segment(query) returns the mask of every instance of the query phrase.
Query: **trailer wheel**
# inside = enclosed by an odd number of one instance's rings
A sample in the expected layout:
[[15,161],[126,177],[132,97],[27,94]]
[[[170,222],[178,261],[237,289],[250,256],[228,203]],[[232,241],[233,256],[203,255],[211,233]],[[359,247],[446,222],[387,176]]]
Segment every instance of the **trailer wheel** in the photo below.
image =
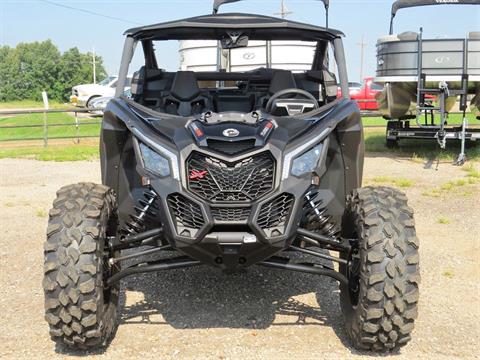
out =
[[114,192],[106,186],[87,183],[65,186],[57,192],[57,197],[49,214],[49,222],[47,230],[47,240],[44,247],[44,276],[43,285],[45,297],[45,318],[50,327],[50,335],[54,341],[79,349],[90,349],[106,345],[116,329],[117,308],[119,299],[119,284],[106,288],[103,281],[120,269],[113,269],[108,266],[107,258],[117,255],[106,248],[106,236],[115,236],[117,226],[116,203]]
[[417,305],[419,294],[418,284],[420,279],[418,246],[412,210],[408,207],[406,196],[397,190],[385,187],[367,187],[354,191],[349,198],[343,221],[343,237],[359,240],[353,244],[351,253],[342,257],[349,261],[348,265],[341,265],[340,270],[349,280],[349,285],[341,285],[341,305],[346,325],[346,330],[356,348],[377,351],[394,351],[405,345],[410,340],[417,312]]
[[395,121],[389,121],[387,122],[386,135],[386,147],[391,149],[396,148],[397,148],[399,143],[398,138],[394,138],[390,137],[390,130],[394,130],[399,128],[399,122]]
[[398,140],[397,140],[386,138],[386,147],[390,149],[398,148],[399,144]]

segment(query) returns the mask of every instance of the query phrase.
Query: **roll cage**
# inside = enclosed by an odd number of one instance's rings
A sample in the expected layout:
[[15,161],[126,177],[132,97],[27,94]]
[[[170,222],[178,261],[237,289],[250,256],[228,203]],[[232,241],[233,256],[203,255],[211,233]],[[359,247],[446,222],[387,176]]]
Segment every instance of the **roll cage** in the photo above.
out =
[[[116,97],[122,96],[130,63],[133,57],[136,46],[141,44],[145,58],[145,69],[159,69],[153,47],[154,41],[169,40],[215,40],[221,43],[230,44],[231,48],[243,47],[239,42],[260,40],[264,41],[283,40],[316,42],[316,47],[311,70],[316,71],[328,70],[329,55],[328,50],[330,43],[333,50],[333,55],[337,65],[338,81],[344,97],[348,99],[348,81],[342,37],[343,33],[339,31],[322,27],[267,16],[235,13],[215,15],[207,15],[176,21],[151,25],[129,29],[125,32],[126,36],[119,75]],[[244,79],[249,80],[260,75],[252,73],[228,73],[223,71],[204,73],[196,73],[197,78],[220,81],[238,81]]]

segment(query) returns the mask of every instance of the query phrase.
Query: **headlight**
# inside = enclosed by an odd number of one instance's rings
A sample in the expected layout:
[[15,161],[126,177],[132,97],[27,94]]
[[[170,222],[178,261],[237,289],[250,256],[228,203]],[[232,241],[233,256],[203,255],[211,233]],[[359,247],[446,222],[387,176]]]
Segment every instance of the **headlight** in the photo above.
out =
[[132,126],[131,131],[134,136],[134,140],[138,143],[139,156],[141,156],[145,167],[149,170],[161,176],[166,176],[171,175],[175,180],[180,180],[180,174],[177,155],[159,143],[152,140],[136,128]]
[[323,150],[328,149],[328,135],[331,131],[331,128],[326,128],[317,136],[290,151],[285,155],[282,173],[282,180],[287,179],[292,174],[298,176],[304,173],[314,170],[317,165]]
[[323,148],[323,144],[319,144],[302,155],[296,158],[293,162],[291,171],[292,175],[299,176],[304,174],[313,172],[317,168],[319,160],[321,156]]
[[169,160],[142,143],[139,144],[139,145],[142,156],[144,167],[151,172],[158,175],[162,177],[168,177],[171,173],[170,165]]

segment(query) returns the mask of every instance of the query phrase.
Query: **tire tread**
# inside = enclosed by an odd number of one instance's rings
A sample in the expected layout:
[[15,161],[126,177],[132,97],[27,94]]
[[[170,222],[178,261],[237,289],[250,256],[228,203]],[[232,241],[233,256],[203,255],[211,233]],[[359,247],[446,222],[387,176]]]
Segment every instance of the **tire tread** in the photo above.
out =
[[356,229],[359,229],[361,266],[360,275],[360,288],[359,301],[355,314],[354,326],[346,329],[357,348],[378,351],[388,351],[397,350],[409,341],[417,315],[419,274],[418,240],[416,235],[412,209],[407,204],[406,196],[398,190],[386,187],[366,187],[354,191],[348,201],[348,208],[354,216]]
[[115,210],[115,194],[106,186],[89,183],[81,183],[63,187],[57,192],[57,196],[49,213],[49,224],[47,230],[47,239],[44,246],[44,255],[45,259],[43,287],[45,296],[45,318],[50,328],[50,334],[53,340],[75,348],[84,349],[92,348],[104,345],[113,331],[113,325],[104,323],[98,304],[100,293],[103,288],[98,275],[99,258],[103,250],[99,248],[100,238],[105,230],[105,215]]

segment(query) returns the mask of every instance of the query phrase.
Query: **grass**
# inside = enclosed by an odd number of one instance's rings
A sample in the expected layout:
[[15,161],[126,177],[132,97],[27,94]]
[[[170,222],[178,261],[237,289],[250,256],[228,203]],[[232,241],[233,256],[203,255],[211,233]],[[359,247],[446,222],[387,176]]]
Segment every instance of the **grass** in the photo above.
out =
[[441,196],[441,191],[437,189],[434,189],[430,190],[426,190],[422,192],[422,195],[428,197],[433,197],[437,198]]
[[[26,100],[20,100],[22,101],[0,102],[0,110],[17,109],[43,109],[44,105],[42,101]],[[53,101],[49,101],[49,108],[52,109],[63,108],[67,106],[67,105]]]
[[469,182],[467,179],[459,179],[457,180],[453,180],[446,183],[441,186],[441,190],[448,191],[450,191],[458,187],[462,187],[470,183]]
[[[21,140],[28,139],[43,138],[44,134],[44,130],[43,125],[44,121],[43,114],[27,114],[13,117],[0,119],[0,140]],[[68,124],[63,126],[54,126],[48,127],[48,138],[65,137],[72,137],[77,135],[74,117],[66,113],[52,113],[47,115],[47,124]],[[92,122],[91,118],[83,118],[79,120],[79,135],[97,137],[100,132],[100,123],[96,124],[81,124],[87,122]],[[17,128],[1,128],[4,126],[23,126],[26,125],[42,125],[39,127]]]
[[412,186],[413,185],[413,181],[409,179],[403,178],[395,178],[384,176],[381,176],[371,179],[371,182],[378,184],[388,184],[403,188],[407,188]]
[[480,179],[480,171],[473,166],[473,164],[467,164],[461,169],[466,172],[467,172],[467,177],[469,178],[476,179]]
[[422,192],[422,196],[433,197],[439,197],[450,192],[462,196],[466,197],[470,197],[474,195],[474,191],[467,185],[477,184],[480,180],[479,176],[479,172],[472,164],[468,164],[461,169],[467,173],[465,178],[454,180],[449,181],[441,186],[439,189],[426,190]]
[[[411,158],[416,162],[421,162],[425,159],[431,160],[435,159],[452,160],[456,159],[460,151],[460,141],[447,141],[447,146],[446,150],[441,150],[435,140],[419,140],[411,139],[400,140],[400,146],[395,149],[388,149],[385,145],[385,130],[366,128],[365,129],[365,137],[366,151],[373,153],[382,153],[387,152]],[[382,126],[386,127],[387,121],[381,117],[375,117],[371,118],[365,117],[362,119],[364,126]],[[467,146],[466,153],[469,160],[480,159],[480,146]],[[462,124],[463,114],[451,114],[448,121],[448,125],[458,125]],[[480,124],[477,120],[473,120],[473,115],[469,114],[467,116],[471,124]]]
[[70,145],[68,146],[49,146],[45,148],[43,147],[30,147],[14,149],[0,149],[0,158],[22,158],[39,160],[44,161],[56,161],[60,162],[67,161],[94,160],[99,158],[99,151],[98,146],[84,145]]
[[[455,160],[460,152],[460,141],[447,141],[447,145],[445,150],[440,149],[436,141],[434,140],[401,140],[398,148],[390,149],[385,146],[385,130],[369,129],[365,129],[365,139],[366,151],[370,153],[390,153],[399,156],[414,158],[416,162],[420,162],[420,159],[425,159],[432,160],[436,159],[447,160]],[[480,146],[468,145],[466,151],[467,159],[472,160],[476,160],[480,159]]]
[[[460,142],[447,142],[447,150],[440,150],[436,141],[422,140],[402,140],[398,149],[388,149],[385,145],[385,130],[365,128],[365,141],[367,153],[387,153],[407,157],[418,163],[439,158],[451,160],[456,158],[460,150]],[[67,147],[54,147],[43,148],[27,147],[19,149],[5,148],[0,148],[0,158],[13,157],[31,158],[41,160],[65,161],[76,160],[86,160],[98,158],[98,146],[83,146],[71,145]],[[15,140],[43,138],[43,127],[33,128],[1,128],[1,126],[43,125],[43,114],[29,114],[6,118],[0,118],[0,140]],[[48,138],[71,136],[76,136],[76,129],[74,125],[74,117],[66,113],[48,114],[47,120],[49,124],[60,123],[66,123],[70,125],[48,127]],[[8,103],[0,103],[0,109],[11,108],[20,108],[41,107],[42,103],[31,101],[23,101]],[[79,126],[79,135],[84,136],[98,137],[100,132],[100,124],[89,124]],[[480,171],[473,168],[464,168],[468,175],[467,183],[475,183],[480,177]],[[480,159],[480,146],[466,148],[468,160]],[[382,118],[364,118],[364,124],[369,125],[386,125],[386,121]],[[396,179],[396,186],[403,187],[411,186],[408,180]],[[454,114],[451,121],[461,121],[461,114]],[[79,122],[92,122],[90,118],[82,118]],[[59,103],[52,106],[64,106]]]
[[[454,159],[458,154],[459,148],[451,144],[447,146],[447,150],[442,151],[438,147],[435,142],[408,141],[401,145],[400,149],[387,149],[384,144],[385,138],[384,133],[373,132],[366,130],[366,151],[370,153],[380,152],[409,157],[414,161],[419,163],[425,161],[425,159],[434,159],[438,156],[444,159]],[[46,148],[40,147],[28,147],[16,149],[8,148],[0,149],[0,158],[14,157],[29,158],[40,160],[61,161],[89,160],[98,158],[98,145],[70,145],[61,147],[52,145]],[[64,127],[51,128],[49,132],[49,136],[61,136],[67,134],[71,136],[75,135],[74,126]],[[100,125],[85,125],[80,127],[80,134],[97,137],[100,131]],[[467,174],[466,182],[470,184],[477,183],[480,179],[480,171],[472,167],[465,170]],[[34,137],[43,137],[43,128],[33,130],[29,129],[22,136],[14,133],[10,135],[17,138],[25,136]],[[480,145],[475,148],[468,149],[467,155],[469,160],[480,159]],[[408,179],[396,179],[397,186],[402,187],[407,187],[411,186]],[[71,117],[67,114],[68,118],[58,118],[54,121],[73,121]],[[0,137],[5,136],[3,133],[5,129],[0,129]],[[3,124],[6,119],[0,119],[0,126]],[[22,120],[18,119],[14,121],[27,121],[24,119]],[[61,115],[66,116],[63,114],[50,114],[53,115]],[[49,121],[53,121],[50,117]]]
[[442,273],[442,275],[448,278],[453,278],[454,276],[454,271],[451,269],[445,269]]
[[451,223],[450,219],[449,219],[446,217],[442,216],[437,219],[437,223],[446,225]]
[[449,191],[452,190],[457,187],[461,187],[467,185],[468,181],[464,179],[457,179],[459,180],[450,181],[446,183],[441,186],[441,190]]
[[36,215],[38,217],[42,218],[46,218],[48,214],[47,213],[46,211],[42,210],[37,210]]
[[[367,126],[385,126],[386,128],[387,121],[381,117],[363,117],[362,120],[364,125]],[[448,121],[448,125],[461,125],[463,121],[463,114],[455,113],[457,114],[450,114]],[[474,116],[471,114],[467,114],[467,118],[469,122],[470,123],[475,124]],[[410,123],[415,123],[415,119]]]

